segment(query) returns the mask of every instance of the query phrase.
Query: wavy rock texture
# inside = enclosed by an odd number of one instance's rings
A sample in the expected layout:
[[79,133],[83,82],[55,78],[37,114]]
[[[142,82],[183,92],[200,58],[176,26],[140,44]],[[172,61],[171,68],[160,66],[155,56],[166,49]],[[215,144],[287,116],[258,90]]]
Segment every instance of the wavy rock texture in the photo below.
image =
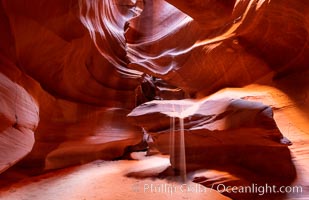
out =
[[[182,175],[184,168],[183,159],[185,159],[186,166],[185,167],[187,173],[194,171],[196,174],[193,182],[199,183],[207,187],[214,188],[221,184],[233,186],[249,186],[253,184],[257,186],[262,186],[266,184],[271,184],[277,187],[284,185],[291,185],[296,178],[296,171],[290,150],[287,146],[292,143],[282,135],[273,118],[272,108],[259,102],[249,101],[238,99],[227,98],[229,95],[237,97],[233,93],[225,92],[219,93],[200,101],[190,101],[186,100],[174,101],[154,101],[143,104],[136,108],[128,115],[133,123],[143,127],[152,136],[153,142],[157,149],[165,154],[169,154],[172,168],[163,172],[161,176]],[[224,192],[223,194],[234,199],[250,199],[255,198],[259,199],[256,195],[248,193],[236,193]],[[260,198],[277,199],[283,198],[275,194],[266,194]],[[181,143],[181,135],[183,131],[184,137],[184,147]],[[238,93],[238,97],[249,98],[251,97]],[[181,127],[182,122],[184,128],[182,131]],[[259,95],[253,94],[254,98]],[[202,170],[202,173],[197,170]],[[200,173],[204,175],[197,175]]]
[[[256,81],[269,74],[274,74],[278,77],[288,73],[307,69],[308,42],[308,25],[307,21],[309,5],[307,1],[298,2],[286,0],[282,1],[209,1],[170,1],[175,7],[164,1],[158,1],[154,4],[150,1],[145,1],[144,12],[138,17],[131,21],[130,28],[127,34],[128,42],[128,55],[131,68],[140,70],[161,78],[181,88],[190,93],[204,96],[226,86],[243,86]],[[184,14],[181,10],[189,15]]]
[[0,173],[13,165],[27,155],[31,151],[34,144],[34,131],[38,125],[39,119],[38,106],[29,93],[17,84],[13,82],[4,75],[0,73],[0,102],[1,106],[0,111],[0,118],[1,122],[0,129]]
[[[21,165],[43,169],[53,169],[86,162],[97,159],[114,159],[120,157],[127,146],[139,143],[142,138],[142,133],[139,128],[129,125],[126,118],[130,108],[135,107],[135,89],[140,82],[136,76],[129,78],[121,73],[107,57],[102,56],[93,42],[88,31],[81,22],[80,17],[86,2],[70,1],[1,1],[1,30],[7,30],[0,33],[4,42],[0,44],[0,71],[6,75],[1,77],[1,86],[7,89],[1,91],[1,95],[5,97],[1,103],[1,128],[4,137],[1,141],[5,144],[9,144],[19,151],[11,151],[12,157],[5,146],[3,152],[9,156],[1,156],[1,168],[11,165],[23,157],[33,149],[29,155],[22,161]],[[32,123],[31,129],[23,131],[28,134],[14,137],[17,141],[13,144],[14,140],[10,139],[13,135],[21,135],[17,130],[8,137],[8,127],[15,123],[14,109],[20,110],[19,123],[24,123],[25,119],[32,120],[33,105],[27,102],[21,104],[26,95],[34,99],[38,108],[39,115]],[[110,44],[115,48],[121,47],[117,40]],[[9,81],[11,90],[6,87]],[[112,52],[107,50],[107,54]],[[34,135],[30,131],[35,131]]]
[[[24,94],[29,99],[34,99],[34,104],[19,104],[26,116],[32,116],[33,108],[38,106],[39,118],[32,121],[35,140],[33,150],[23,162],[24,165],[37,166],[48,169],[86,162],[97,158],[111,159],[121,156],[126,146],[137,144],[142,137],[141,129],[128,124],[126,114],[138,104],[155,98],[178,99],[184,97],[202,97],[227,86],[243,86],[262,79],[266,76],[284,77],[291,72],[301,72],[307,69],[308,57],[308,20],[309,3],[305,1],[280,0],[212,1],[190,1],[111,0],[71,0],[67,1],[57,0],[2,0],[0,4],[0,29],[5,31],[0,31],[0,72],[4,74],[1,79],[2,83],[19,88],[18,99],[23,99],[20,95]],[[4,131],[15,123],[13,108],[14,96],[10,90],[3,90],[0,94],[8,99],[1,101],[2,113],[0,129]],[[140,88],[149,76],[158,78],[168,85],[168,89],[172,93],[157,95],[149,94],[148,99]],[[16,161],[23,157],[32,147],[30,132],[29,142],[12,161]],[[172,94],[178,94],[176,98]]]
[[[68,1],[64,3],[61,1],[3,1],[4,8],[8,18],[7,20],[9,33],[11,38],[14,42],[16,51],[15,53],[16,61],[20,69],[40,83],[46,90],[55,96],[73,101],[102,106],[130,108],[134,106],[134,90],[140,82],[133,78],[129,79],[124,77],[118,73],[112,61],[107,59],[100,54],[93,43],[87,30],[80,21],[79,16],[80,9],[77,1]],[[121,45],[119,41],[109,43],[116,49],[121,49]],[[108,38],[104,38],[105,42],[111,40]],[[127,98],[127,102],[122,100]],[[111,51],[105,50],[111,54]]]
[[[18,84],[28,89],[28,93],[23,94],[14,88],[20,89],[21,87],[12,83],[11,90],[1,90],[8,101],[4,105],[3,115],[8,127],[15,126],[15,110],[17,110],[18,122],[16,127],[21,127],[24,132],[35,131],[35,139],[32,132],[27,140],[20,138],[22,142],[20,146],[28,141],[28,151],[19,158],[24,156],[33,148],[32,152],[22,161],[21,165],[38,169],[53,169],[87,162],[98,159],[114,159],[121,156],[127,146],[136,144],[140,142],[142,137],[142,131],[138,128],[129,124],[126,118],[129,110],[121,108],[101,107],[71,102],[66,100],[57,99],[44,91],[37,82],[25,75],[15,68],[9,75],[19,74]],[[35,100],[18,105],[20,101],[27,97]],[[40,106],[35,109],[31,107],[33,102],[37,102]],[[1,159],[1,163],[9,163],[3,158],[11,158],[4,155]],[[7,144],[9,140],[4,138],[3,142]],[[9,81],[9,79],[2,76],[1,78]],[[10,155],[7,151],[3,151],[6,155]],[[27,122],[25,129],[22,125]],[[3,133],[8,130],[13,128],[7,128]],[[30,126],[29,123],[36,124]],[[10,108],[8,105],[15,106]],[[17,102],[16,99],[16,91],[17,93]]]
[[[146,103],[136,108],[128,115],[134,123],[142,127],[150,133],[153,137],[155,144],[160,151],[171,155],[171,162],[173,167],[179,170],[181,155],[179,154],[181,133],[180,122],[181,117],[184,122],[185,145],[187,168],[189,171],[203,168],[218,169],[226,165],[237,165],[245,168],[263,176],[268,175],[271,179],[280,178],[283,173],[292,180],[295,178],[295,171],[287,145],[290,143],[280,132],[273,118],[273,113],[271,108],[260,103],[236,99],[227,99],[203,100],[198,102],[179,100],[181,101],[154,101]],[[171,139],[174,133],[175,138]],[[171,151],[171,147],[176,149]],[[265,162],[267,160],[272,162]]]
[[79,1],[80,11],[80,17],[83,24],[88,30],[96,46],[99,50],[102,56],[108,60],[113,66],[117,68],[120,73],[129,77],[135,77],[141,75],[141,72],[130,70],[126,67],[128,63],[126,55],[126,40],[124,34],[128,27],[128,22],[130,19],[139,15],[142,10],[143,6],[143,2],[140,0],[135,1],[129,0],[121,1],[123,0],[111,0],[113,1],[105,0],[101,1],[97,0],[94,1],[83,0]]

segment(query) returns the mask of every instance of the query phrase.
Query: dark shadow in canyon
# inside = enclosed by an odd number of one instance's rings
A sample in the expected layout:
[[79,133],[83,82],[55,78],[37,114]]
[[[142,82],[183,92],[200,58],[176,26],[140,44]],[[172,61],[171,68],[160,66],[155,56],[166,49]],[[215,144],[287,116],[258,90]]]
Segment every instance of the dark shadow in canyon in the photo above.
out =
[[[279,149],[269,148],[260,149],[260,151],[256,153],[263,157],[263,160],[258,159],[254,160],[254,156],[250,156],[251,151],[246,148],[247,157],[238,153],[245,151],[245,149],[232,147],[226,148],[208,149],[203,152],[199,149],[194,148],[190,150],[190,146],[186,146],[187,156],[187,168],[188,180],[218,191],[223,189],[236,186],[239,188],[247,188],[246,192],[222,192],[222,194],[236,200],[250,200],[254,199],[259,200],[284,200],[287,194],[277,192],[280,188],[290,186],[296,177],[296,171],[291,158],[289,149],[285,147]],[[151,168],[146,170],[130,172],[125,175],[128,177],[139,179],[165,179],[174,182],[181,182],[180,172],[176,169],[170,166],[160,173],[158,173],[158,168]],[[238,156],[239,158],[252,160],[246,164],[241,162],[237,163],[234,156]],[[201,171],[206,171],[205,175],[198,173]],[[274,192],[274,186],[276,192]]]
[[[202,138],[198,136],[192,137],[186,134],[186,162],[187,166],[188,180],[198,183],[206,187],[215,189],[222,184],[225,186],[252,186],[254,183],[255,193],[231,193],[225,192],[223,194],[232,198],[244,200],[249,199],[276,199],[280,200],[285,198],[285,194],[271,193],[269,189],[264,195],[261,195],[261,188],[274,187],[279,188],[283,186],[290,186],[297,176],[295,167],[292,160],[289,148],[285,145],[280,144],[272,146],[254,145],[240,145],[236,146],[230,145],[213,145],[208,146],[204,144]],[[181,181],[180,173],[176,168],[169,167],[159,174],[157,169],[152,168],[141,171],[137,170],[126,174],[129,177],[140,179],[150,178],[157,179],[155,178],[166,179],[172,181]],[[200,170],[215,171],[212,176],[202,175],[193,175]],[[230,132],[227,134],[238,134],[236,133]],[[201,143],[205,145],[203,149]]]

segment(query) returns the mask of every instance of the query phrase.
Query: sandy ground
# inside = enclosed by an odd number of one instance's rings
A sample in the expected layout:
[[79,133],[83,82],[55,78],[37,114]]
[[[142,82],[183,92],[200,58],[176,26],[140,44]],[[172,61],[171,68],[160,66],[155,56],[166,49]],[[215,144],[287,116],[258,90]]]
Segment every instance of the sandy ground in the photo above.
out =
[[125,176],[128,174],[137,172],[155,176],[158,173],[162,171],[169,165],[169,161],[168,157],[158,156],[151,156],[138,161],[120,160],[122,161],[98,161],[77,167],[61,170],[25,180],[15,184],[8,188],[4,188],[0,195],[0,200],[91,200],[145,199],[166,199],[170,198],[175,199],[228,199],[217,192],[203,187],[197,184],[191,182],[185,183],[176,182],[168,179],[150,178],[144,178],[142,179]]
[[[175,181],[168,177],[158,178],[158,174],[164,170],[169,166],[169,159],[165,156],[157,155],[146,157],[141,154],[134,154],[136,160],[106,161],[97,161],[84,165],[51,172],[40,176],[28,178],[0,189],[0,200],[93,200],[150,199],[207,199],[211,200],[216,199],[220,200],[229,199],[214,190],[208,189],[192,182],[183,183]],[[292,186],[302,186],[302,192],[296,193],[288,193],[285,197],[281,197],[280,200],[309,200],[309,122],[309,116],[306,111],[309,111],[309,101],[306,94],[293,95],[293,99],[283,91],[266,86],[252,85],[246,88],[225,90],[217,94],[215,98],[226,95],[240,98],[244,97],[249,100],[262,102],[272,106],[274,110],[274,117],[282,133],[294,143],[290,148],[295,166],[297,170],[297,177]],[[201,176],[197,172],[189,175],[188,180],[192,180],[195,176]],[[219,172],[216,176],[220,176]]]

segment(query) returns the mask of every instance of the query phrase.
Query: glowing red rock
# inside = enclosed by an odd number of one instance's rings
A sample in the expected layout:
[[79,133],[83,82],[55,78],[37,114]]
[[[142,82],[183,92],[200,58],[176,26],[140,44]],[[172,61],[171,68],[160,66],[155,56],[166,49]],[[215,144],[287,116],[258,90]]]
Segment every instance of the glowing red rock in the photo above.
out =
[[[180,134],[181,130],[179,122],[179,118],[183,118],[184,122],[186,160],[188,170],[205,169],[220,169],[224,166],[236,165],[244,168],[262,176],[267,175],[273,178],[280,178],[283,174],[291,181],[295,176],[295,169],[292,163],[289,149],[287,147],[290,143],[280,132],[273,118],[272,108],[260,103],[247,101],[239,99],[231,99],[227,98],[214,100],[208,99],[197,101],[184,100],[172,101],[154,101],[143,104],[133,110],[128,116],[134,124],[141,126],[151,134],[158,149],[162,152],[168,154],[176,154],[171,159],[172,166],[177,169],[180,169],[180,139]],[[171,125],[171,121],[174,118],[176,125]],[[171,134],[175,135],[173,141],[171,141]]]
[[38,106],[34,100],[28,92],[17,84],[13,82],[4,75],[0,73],[0,119],[1,123],[0,128],[0,173],[10,167],[23,158],[31,151],[34,144],[34,132],[38,124],[39,120]]
[[[18,82],[18,88],[34,99],[39,108],[40,121],[31,121],[39,124],[35,134],[36,142],[33,150],[24,162],[46,165],[48,169],[86,161],[100,157],[108,158],[119,156],[125,146],[134,144],[142,137],[139,128],[128,125],[124,116],[137,104],[136,92],[146,74],[161,78],[167,83],[181,89],[192,97],[203,97],[223,87],[241,87],[267,76],[283,77],[290,72],[301,72],[307,69],[308,57],[308,2],[287,0],[281,1],[268,0],[224,1],[188,1],[164,0],[150,1],[90,0],[70,1],[56,0],[52,1],[44,0],[21,1],[17,0],[3,0],[0,4],[0,27],[1,31],[0,56],[0,71],[12,81]],[[3,114],[1,118],[0,131],[6,131],[14,122],[15,118],[11,109],[13,96],[1,103]],[[115,114],[120,118],[118,123],[108,119]],[[92,138],[104,137],[98,146]],[[84,130],[85,135],[75,135],[78,129]],[[25,151],[17,156],[19,160],[30,147],[30,142]],[[114,155],[107,155],[112,148],[117,148]],[[104,127],[105,132],[96,132],[100,127]],[[117,132],[109,130],[118,130],[121,137],[117,140]],[[82,145],[84,149],[78,149],[75,145]],[[100,117],[107,119],[103,123]]]

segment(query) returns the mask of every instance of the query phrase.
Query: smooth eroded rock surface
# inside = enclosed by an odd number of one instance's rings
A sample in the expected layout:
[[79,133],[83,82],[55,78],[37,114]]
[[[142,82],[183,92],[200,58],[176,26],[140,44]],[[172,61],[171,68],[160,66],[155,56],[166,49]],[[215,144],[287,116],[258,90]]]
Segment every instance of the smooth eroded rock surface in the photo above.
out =
[[[29,155],[20,163],[21,167],[45,169],[53,169],[87,162],[97,159],[114,159],[120,157],[127,146],[139,143],[142,137],[142,133],[140,129],[127,123],[126,115],[135,105],[135,88],[140,84],[140,74],[121,73],[121,69],[126,66],[126,61],[124,37],[116,39],[112,42],[111,37],[115,37],[112,27],[106,27],[105,32],[111,31],[109,36],[101,37],[99,43],[109,44],[111,48],[105,48],[105,57],[100,50],[98,44],[93,42],[92,36],[86,27],[88,17],[99,14],[95,2],[92,6],[85,1],[12,1],[0,2],[0,24],[2,41],[0,45],[0,72],[6,76],[0,76],[1,100],[0,131],[6,131],[6,138],[8,127],[15,126],[15,115],[17,111],[18,125],[22,125],[32,130],[34,134],[27,131],[22,137],[16,133],[11,135],[15,141],[16,150],[10,150],[5,139],[1,140],[6,144],[1,147],[6,158],[13,160],[10,166],[27,154]],[[123,35],[123,27],[125,21],[136,14],[129,9],[136,5],[129,2],[122,2],[123,6],[106,1],[101,4],[109,3],[109,9],[120,9],[116,17],[123,17],[121,23],[114,26],[122,29],[117,35]],[[32,98],[34,102],[23,102],[28,95]],[[16,82],[9,87],[5,84],[9,80]],[[112,16],[106,16],[106,20],[112,20]],[[85,16],[88,11],[93,14]],[[115,23],[115,20],[107,23]],[[33,109],[33,103],[37,109]],[[8,151],[12,154],[11,159]]]
[[13,82],[1,73],[0,74],[0,122],[0,173],[10,167],[23,158],[32,150],[34,143],[34,132],[39,122],[39,108],[37,104],[30,94],[16,83]]
[[[50,169],[86,162],[99,158],[112,159],[119,157],[127,146],[136,144],[143,138],[140,128],[129,124],[126,118],[127,113],[141,103],[155,99],[203,98],[222,88],[229,87],[240,87],[269,78],[264,84],[282,88],[277,79],[287,79],[289,74],[296,73],[295,81],[308,69],[308,21],[309,1],[278,0],[210,1],[159,0],[155,1],[85,0],[76,1],[49,0],[2,0],[0,4],[0,58],[0,70],[5,76],[1,77],[1,102],[0,129],[6,142],[9,136],[7,131],[20,125],[27,129],[26,142],[14,144],[19,150],[13,151],[14,157],[8,158],[17,161],[30,151],[34,141],[31,131],[34,131],[35,142],[33,150],[20,165]],[[190,116],[185,118],[186,136],[191,135],[187,141],[197,145],[188,150],[192,154],[201,150],[208,143],[214,143],[213,152],[217,152],[218,140],[212,138],[229,138],[235,135],[237,139],[229,141],[241,149],[237,151],[228,147],[224,150],[230,152],[227,156],[221,152],[223,163],[228,162],[247,163],[249,168],[256,170],[254,166],[261,163],[262,154],[275,161],[281,154],[283,164],[290,162],[289,152],[279,141],[282,137],[271,117],[271,110],[265,105],[245,103],[240,100],[227,100],[207,104],[199,103],[187,110],[192,102],[188,101],[181,107],[174,102],[173,106],[161,104],[142,108],[143,115],[136,124],[142,126],[150,132],[161,132],[156,142],[161,142],[162,151],[167,148],[167,142],[164,138],[170,127],[170,118],[175,112]],[[143,86],[148,77],[162,81],[163,85],[157,84],[154,90]],[[250,145],[247,155],[255,155],[259,158],[254,160],[245,155],[242,161],[235,158],[239,152],[246,152],[244,145]],[[305,88],[304,84],[294,83],[284,88],[286,92]],[[265,172],[274,170],[264,161],[261,166]],[[221,163],[208,154],[205,154],[210,162]],[[12,144],[16,139],[4,144]],[[306,94],[306,89],[302,89],[302,93]],[[202,139],[207,142],[199,143]],[[205,161],[197,164],[204,165]],[[229,142],[225,146],[232,146]],[[5,146],[5,153],[9,152]],[[21,133],[13,131],[17,135]],[[200,161],[206,158],[200,157]]]
[[290,181],[294,179],[296,174],[294,166],[291,160],[290,150],[287,147],[290,143],[280,132],[273,118],[273,113],[271,108],[261,103],[237,99],[223,98],[225,99],[206,99],[198,101],[183,100],[175,101],[154,101],[146,103],[136,108],[128,115],[134,123],[146,129],[152,136],[155,144],[161,152],[171,155],[171,163],[174,168],[180,170],[181,150],[180,140],[181,136],[181,125],[180,121],[184,120],[185,151],[187,170],[205,169],[221,169],[231,165],[239,166],[261,176],[270,176],[269,180],[275,177],[279,179],[283,173]]
[[130,28],[126,34],[128,45],[129,68],[135,69],[161,78],[183,89],[187,92],[202,97],[225,87],[241,87],[257,81],[267,75],[271,74],[277,77],[283,77],[293,72],[300,72],[307,69],[308,60],[307,56],[309,49],[308,42],[308,31],[309,27],[307,22],[309,6],[307,1],[298,2],[289,0],[280,1],[274,0],[262,0],[256,1],[252,0],[240,1],[188,1],[162,0],[154,2],[145,0],[144,11],[140,15],[130,21]]

